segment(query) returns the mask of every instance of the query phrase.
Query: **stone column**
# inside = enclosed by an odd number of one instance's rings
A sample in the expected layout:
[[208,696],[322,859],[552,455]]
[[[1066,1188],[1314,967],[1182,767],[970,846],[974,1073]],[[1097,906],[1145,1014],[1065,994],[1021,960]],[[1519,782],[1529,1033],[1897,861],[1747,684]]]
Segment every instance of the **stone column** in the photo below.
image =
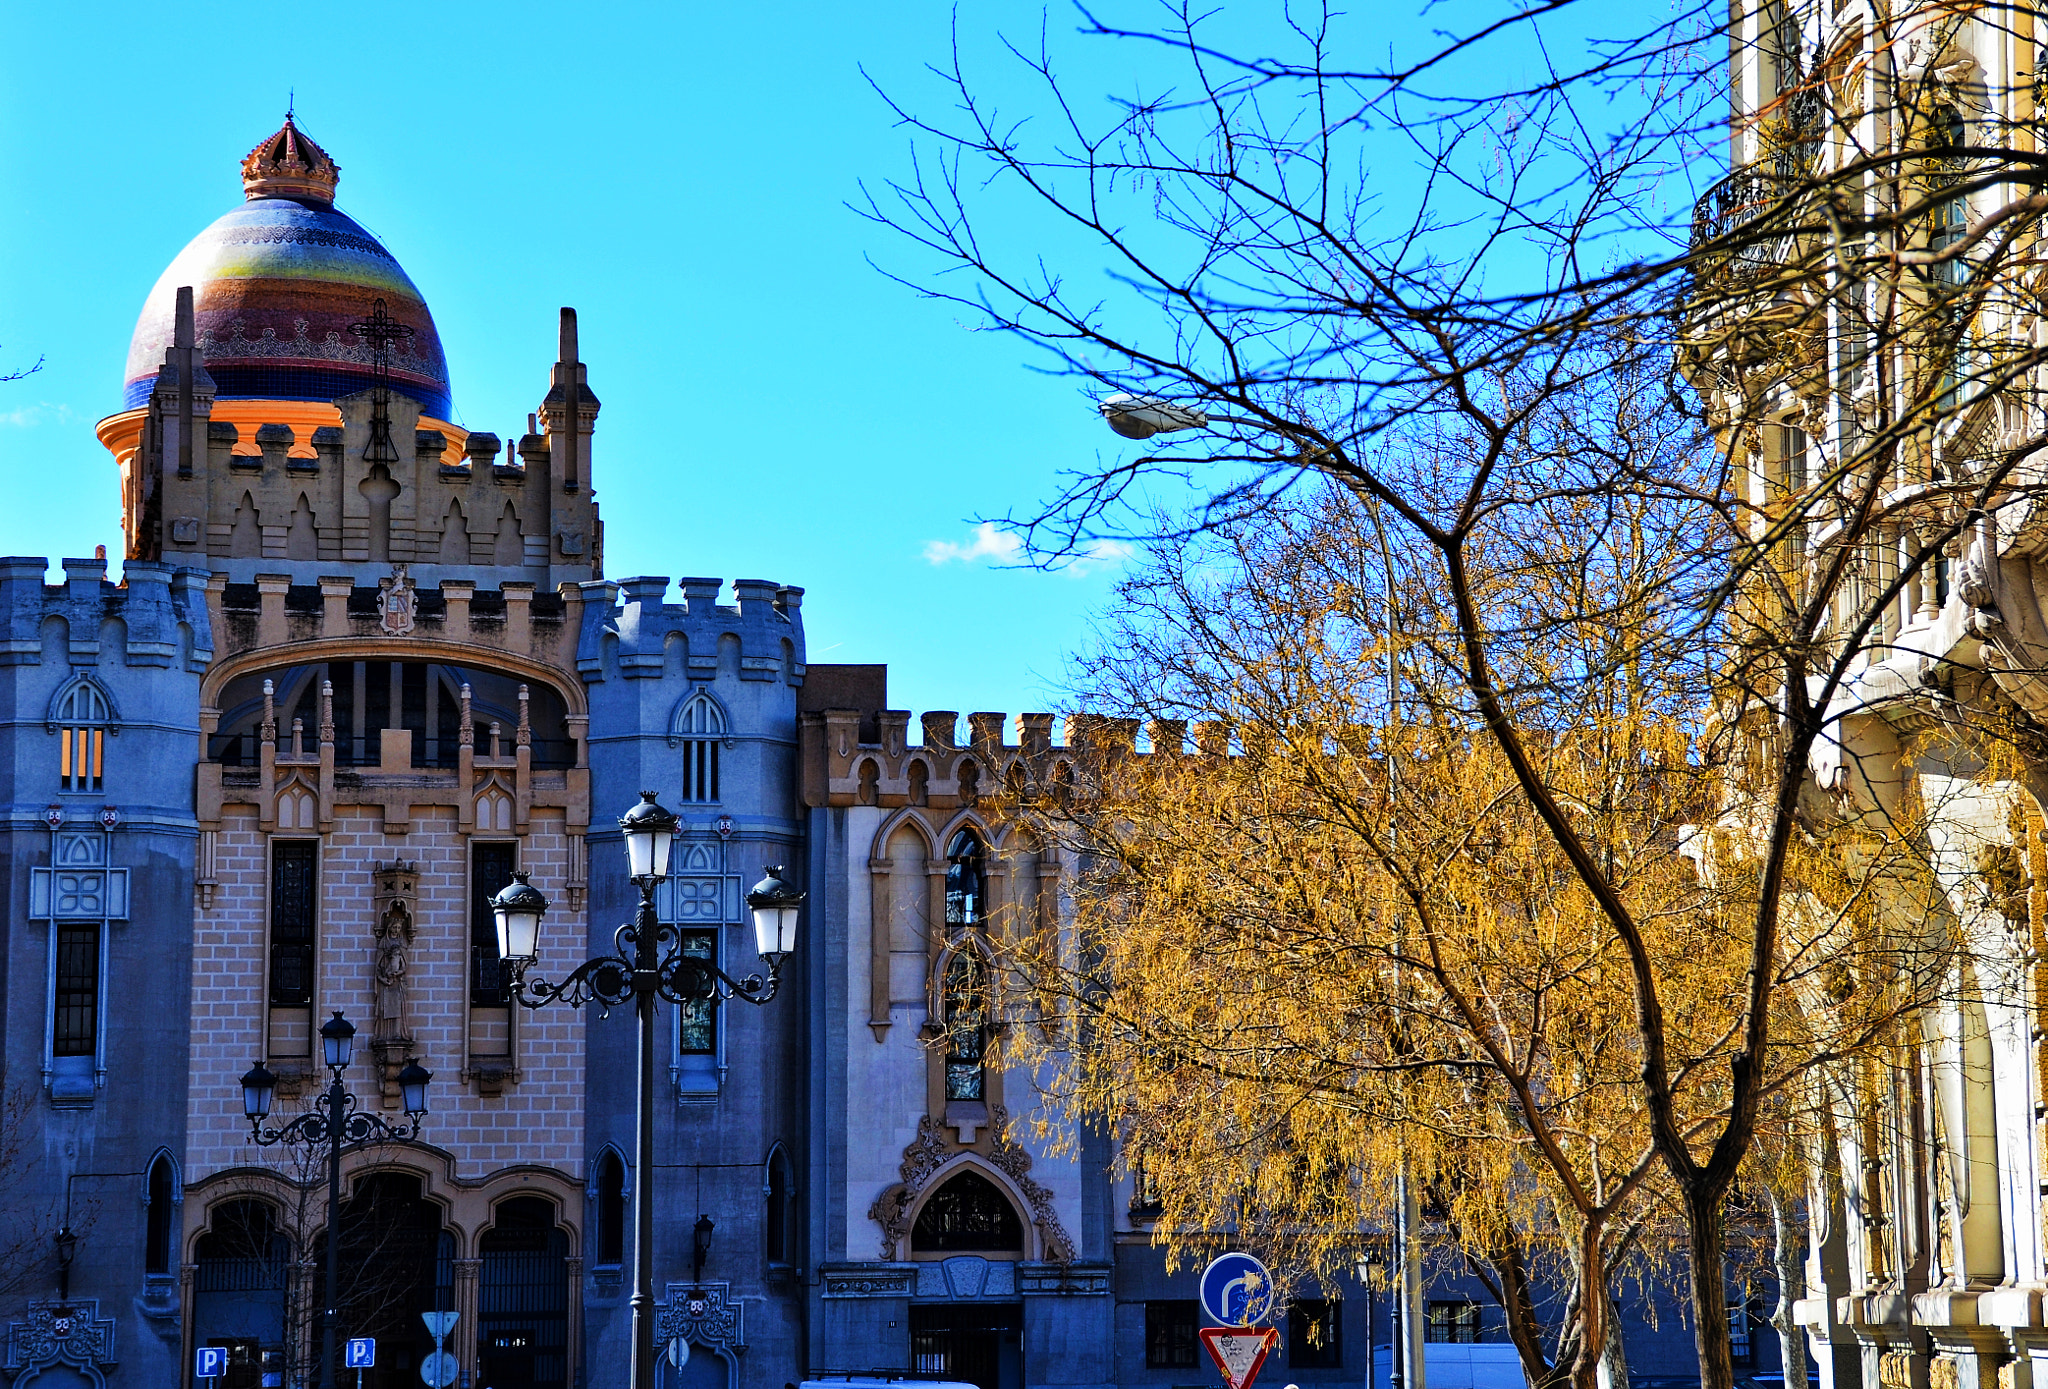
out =
[[453,1262],[455,1310],[460,1313],[450,1343],[445,1348],[456,1356],[458,1364],[468,1375],[468,1382],[473,1385],[480,1383],[480,1365],[478,1359],[478,1322],[480,1305],[479,1286],[482,1262],[480,1258],[457,1259]]
[[584,1292],[583,1259],[577,1255],[571,1255],[565,1261],[567,1289],[567,1321],[565,1341],[566,1379],[572,1385],[584,1383],[581,1361],[581,1335],[583,1324],[583,1296]]

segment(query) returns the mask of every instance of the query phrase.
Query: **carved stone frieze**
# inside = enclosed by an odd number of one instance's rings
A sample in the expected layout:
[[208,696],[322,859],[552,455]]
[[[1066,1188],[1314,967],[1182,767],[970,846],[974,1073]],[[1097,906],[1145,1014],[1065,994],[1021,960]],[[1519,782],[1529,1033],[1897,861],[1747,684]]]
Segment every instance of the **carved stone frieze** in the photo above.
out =
[[917,1134],[905,1149],[899,1169],[901,1181],[888,1187],[874,1202],[868,1214],[882,1229],[880,1258],[895,1259],[899,1248],[909,1233],[909,1212],[919,1193],[935,1171],[953,1156],[954,1150],[945,1139],[942,1127],[928,1114],[920,1118]]
[[59,1364],[74,1366],[95,1384],[105,1383],[100,1370],[115,1365],[115,1320],[100,1317],[97,1299],[77,1299],[67,1302],[35,1301],[28,1304],[26,1319],[9,1323],[4,1367],[17,1382]]
[[896,1266],[857,1265],[843,1268],[825,1268],[820,1271],[824,1298],[890,1298],[907,1297],[912,1294],[918,1270],[915,1266]]
[[687,1344],[726,1349],[742,1353],[746,1350],[743,1302],[732,1297],[729,1283],[708,1282],[699,1284],[669,1283],[666,1300],[658,1304],[655,1338],[657,1347],[665,1349],[670,1342],[680,1339]]
[[1044,1260],[1058,1264],[1072,1263],[1076,1256],[1072,1240],[1057,1217],[1051,1192],[1028,1176],[1032,1163],[1031,1155],[1009,1137],[1007,1109],[999,1105],[994,1107],[992,1128],[993,1146],[990,1160],[1012,1178],[1031,1203],[1033,1221],[1040,1230]]

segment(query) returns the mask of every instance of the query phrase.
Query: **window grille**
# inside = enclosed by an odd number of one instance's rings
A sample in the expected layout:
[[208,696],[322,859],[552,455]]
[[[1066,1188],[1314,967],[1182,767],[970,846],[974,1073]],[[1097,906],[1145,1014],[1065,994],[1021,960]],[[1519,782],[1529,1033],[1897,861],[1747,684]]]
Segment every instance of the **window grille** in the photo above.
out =
[[1197,1329],[1200,1323],[1198,1302],[1190,1300],[1163,1300],[1145,1302],[1145,1327],[1146,1367],[1152,1369],[1171,1369],[1194,1368],[1197,1363]]
[[272,1007],[307,1006],[312,1000],[316,918],[317,842],[308,840],[281,840],[272,842],[270,1000]]
[[1015,1208],[993,1182],[970,1169],[952,1177],[927,1199],[912,1229],[913,1252],[1022,1252],[1023,1226]]
[[1288,1311],[1288,1355],[1291,1368],[1341,1368],[1341,1302],[1327,1299],[1298,1299]]
[[680,743],[683,756],[681,798],[685,802],[701,803],[716,802],[720,799],[720,746],[728,731],[724,713],[708,693],[700,690],[679,709],[671,729],[671,739]]
[[95,1055],[99,1006],[99,960],[101,927],[96,923],[63,923],[57,927],[54,1037],[52,1051],[55,1056],[90,1056]]
[[1429,1342],[1444,1343],[1475,1343],[1479,1340],[1480,1310],[1476,1301],[1431,1301],[1428,1305],[1424,1339]]
[[61,697],[56,712],[59,752],[60,789],[65,792],[99,792],[104,790],[104,744],[110,717],[110,709],[101,690],[81,679]]

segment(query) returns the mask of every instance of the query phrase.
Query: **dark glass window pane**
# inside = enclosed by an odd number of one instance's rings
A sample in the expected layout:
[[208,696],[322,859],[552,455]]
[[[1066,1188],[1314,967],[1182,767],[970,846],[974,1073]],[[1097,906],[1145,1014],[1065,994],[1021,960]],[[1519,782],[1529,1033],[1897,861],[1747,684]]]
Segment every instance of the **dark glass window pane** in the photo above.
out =
[[472,845],[472,957],[471,1000],[473,1006],[497,1007],[509,1005],[509,979],[498,954],[495,917],[491,904],[493,897],[512,881],[517,846],[509,843],[477,843]]
[[60,924],[57,934],[55,1017],[53,1053],[58,1056],[90,1056],[95,1054],[98,1008],[100,926],[95,923]]
[[[679,1049],[683,1054],[704,1055],[716,1054],[716,1006],[708,999],[683,1002],[678,1005],[679,1027]],[[708,930],[689,930],[680,932],[679,953],[685,957],[716,963],[716,933]]]
[[1021,1221],[1008,1199],[991,1181],[972,1171],[964,1171],[949,1180],[927,1200],[912,1230],[912,1249],[917,1252],[1021,1252],[1023,1240]]
[[1479,1321],[1479,1307],[1477,1303],[1466,1301],[1432,1301],[1428,1307],[1425,1340],[1435,1342],[1460,1343],[1474,1343],[1478,1341]]
[[311,1003],[316,917],[316,868],[317,842],[280,840],[272,842],[270,1001],[273,1006],[303,1006]]
[[618,1265],[622,1263],[625,1221],[623,1163],[617,1152],[607,1151],[600,1163],[598,1190],[598,1217],[597,1262],[601,1265]]
[[986,1049],[987,989],[986,969],[978,955],[968,948],[957,952],[947,966],[944,1001],[948,1047],[946,1059],[946,1093],[949,1100],[980,1100],[985,1098],[984,1058]]
[[145,1272],[151,1274],[166,1274],[172,1271],[172,1217],[174,1210],[174,1179],[171,1161],[167,1156],[159,1156],[150,1168],[148,1187],[148,1206],[145,1237]]
[[1146,1368],[1170,1369],[1191,1368],[1197,1364],[1197,1329],[1199,1325],[1199,1309],[1196,1301],[1169,1300],[1145,1302]]
[[766,1220],[766,1253],[770,1263],[788,1262],[789,1181],[787,1160],[779,1148],[771,1158],[769,1166]]
[[1300,1299],[1295,1302],[1288,1312],[1288,1352],[1290,1366],[1294,1368],[1341,1368],[1341,1302],[1323,1299]]
[[973,925],[981,922],[984,908],[984,852],[980,841],[970,832],[963,830],[956,834],[947,851],[948,865],[946,877],[946,921],[949,926]]

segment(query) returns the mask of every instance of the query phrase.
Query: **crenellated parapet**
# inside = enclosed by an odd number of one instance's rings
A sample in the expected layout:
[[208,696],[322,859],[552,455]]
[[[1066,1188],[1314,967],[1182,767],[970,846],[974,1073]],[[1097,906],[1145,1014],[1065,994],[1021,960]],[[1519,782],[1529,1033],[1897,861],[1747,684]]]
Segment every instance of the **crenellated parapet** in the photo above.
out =
[[678,676],[707,683],[717,678],[724,662],[740,680],[802,685],[805,674],[804,635],[800,611],[803,589],[764,580],[733,580],[733,604],[719,604],[722,579],[690,577],[677,581],[683,602],[667,603],[668,577],[642,577],[582,583],[581,629],[574,666],[587,684]]
[[[123,583],[108,582],[105,558],[64,559],[65,583],[53,586],[44,583],[48,562],[43,558],[0,557],[0,665],[39,665],[46,657],[46,625],[54,618],[63,623],[66,656],[71,666],[96,666],[112,660],[129,667],[173,668],[203,672],[214,658],[214,628],[207,605],[204,573],[164,564],[130,560],[125,566]],[[102,649],[109,622],[119,622],[123,639],[118,654]]]
[[[1066,719],[1063,742],[1053,740],[1055,715],[1041,712],[1020,714],[1018,743],[1003,741],[1009,715],[997,712],[970,713],[965,741],[961,740],[957,712],[931,711],[920,716],[920,742],[910,742],[909,711],[827,709],[802,715],[803,795],[807,806],[926,806],[943,811],[969,808],[1001,788],[1022,791],[1054,786],[1070,778],[1078,761],[1114,749],[1133,750],[1139,726],[1137,721],[1076,714]],[[1184,741],[1185,729],[1154,728],[1154,746]]]

